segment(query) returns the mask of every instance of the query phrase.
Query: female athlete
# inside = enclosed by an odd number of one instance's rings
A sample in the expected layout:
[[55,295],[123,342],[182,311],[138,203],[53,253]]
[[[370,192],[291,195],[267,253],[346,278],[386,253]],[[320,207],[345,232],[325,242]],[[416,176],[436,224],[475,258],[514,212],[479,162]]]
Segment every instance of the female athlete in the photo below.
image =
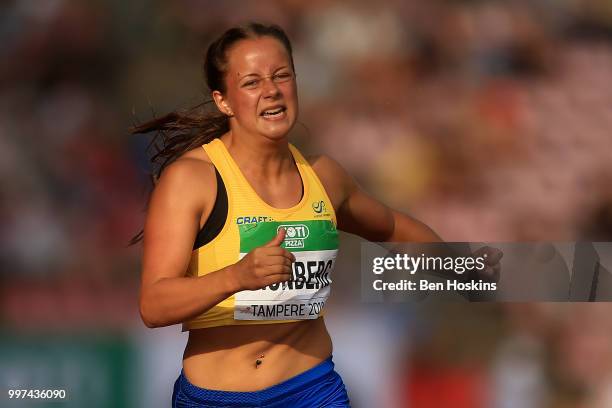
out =
[[297,86],[290,42],[281,28],[253,23],[228,30],[209,46],[204,63],[207,83],[219,113],[206,116],[175,112],[132,129],[133,134],[159,130],[167,140],[155,159],[164,159],[148,208],[145,225],[140,304],[141,319],[151,328],[182,323],[189,336],[184,355],[182,371],[174,386],[173,406],[282,407],[349,407],[347,392],[331,361],[332,344],[322,316],[338,247],[337,228],[372,241],[439,241],[439,237],[423,223],[388,208],[365,193],[336,161],[326,156],[305,158],[286,139],[298,116]]

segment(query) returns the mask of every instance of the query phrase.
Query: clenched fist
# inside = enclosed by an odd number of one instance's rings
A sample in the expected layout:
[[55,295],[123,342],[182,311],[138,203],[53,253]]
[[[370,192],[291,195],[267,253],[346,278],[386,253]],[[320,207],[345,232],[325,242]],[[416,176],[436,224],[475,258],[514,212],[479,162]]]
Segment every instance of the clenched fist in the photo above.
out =
[[484,246],[473,252],[472,257],[483,257],[485,268],[481,271],[473,271],[471,278],[476,279],[481,279],[492,282],[499,282],[500,278],[500,272],[501,268],[500,261],[503,256],[503,252],[499,249],[487,246]]
[[295,260],[295,256],[289,251],[280,246],[285,238],[286,230],[281,228],[273,239],[265,245],[254,249],[251,251],[229,269],[230,275],[235,282],[239,290],[255,290],[260,289],[269,285],[290,280],[292,276],[292,264]]

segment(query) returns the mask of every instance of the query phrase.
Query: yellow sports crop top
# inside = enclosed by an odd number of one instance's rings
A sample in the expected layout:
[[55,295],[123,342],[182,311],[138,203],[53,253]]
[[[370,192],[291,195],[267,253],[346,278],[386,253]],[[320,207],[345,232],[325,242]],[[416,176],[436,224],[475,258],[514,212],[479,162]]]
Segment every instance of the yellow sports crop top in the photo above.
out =
[[294,253],[296,260],[293,265],[293,277],[291,281],[268,286],[262,289],[240,291],[222,301],[206,312],[183,324],[183,331],[214,326],[279,323],[319,318],[330,292],[331,276],[338,249],[338,233],[336,229],[336,217],[332,204],[319,179],[309,164],[293,145],[289,146],[303,183],[303,194],[300,202],[291,208],[283,209],[274,208],[262,200],[247,181],[221,140],[215,139],[203,147],[214,165],[225,186],[227,194],[227,217],[221,230],[212,241],[193,251],[188,270],[188,276],[202,276],[237,262],[251,250],[268,242],[276,235],[279,228],[283,228],[287,231],[282,246]]

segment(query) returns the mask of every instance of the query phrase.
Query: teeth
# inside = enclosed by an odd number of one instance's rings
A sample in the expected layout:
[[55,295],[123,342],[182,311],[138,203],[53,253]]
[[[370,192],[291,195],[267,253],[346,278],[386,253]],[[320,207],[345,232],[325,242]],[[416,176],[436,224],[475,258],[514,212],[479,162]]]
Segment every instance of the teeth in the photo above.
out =
[[272,110],[267,110],[262,113],[264,115],[269,116],[278,114],[284,111],[284,109],[283,107]]

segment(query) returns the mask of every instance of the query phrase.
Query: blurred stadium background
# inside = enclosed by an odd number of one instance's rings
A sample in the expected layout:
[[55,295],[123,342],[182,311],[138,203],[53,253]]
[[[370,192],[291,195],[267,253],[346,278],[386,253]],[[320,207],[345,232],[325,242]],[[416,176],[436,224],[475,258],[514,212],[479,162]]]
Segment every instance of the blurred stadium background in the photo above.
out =
[[[297,126],[291,140],[306,152],[324,152],[342,162],[367,190],[395,208],[408,211],[432,226],[448,241],[612,240],[612,2],[608,0],[456,1],[345,1],[131,1],[23,0],[0,3],[0,180],[2,187],[0,206],[0,352],[1,406],[168,407],[186,338],[178,327],[147,330],[139,319],[137,305],[140,248],[125,245],[143,223],[148,181],[147,137],[127,135],[129,125],[178,108],[192,106],[207,98],[201,67],[206,44],[228,26],[251,19],[277,23],[285,28],[294,44],[303,126]],[[487,407],[502,408],[571,407],[600,408],[612,406],[612,324],[610,304],[456,304],[418,309],[404,305],[365,305],[359,300],[359,239],[345,236],[327,321],[335,343],[334,356],[356,407]],[[8,401],[7,388],[64,388],[69,395],[65,402]]]

